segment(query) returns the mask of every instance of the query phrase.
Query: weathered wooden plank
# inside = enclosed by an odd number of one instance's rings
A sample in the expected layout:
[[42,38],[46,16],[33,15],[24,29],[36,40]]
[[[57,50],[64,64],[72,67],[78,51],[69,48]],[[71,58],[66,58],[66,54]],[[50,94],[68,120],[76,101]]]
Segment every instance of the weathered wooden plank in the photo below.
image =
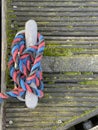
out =
[[[45,22],[45,21],[50,23],[50,22],[54,21],[55,22],[60,22],[58,23],[65,21],[66,22],[70,22],[68,21],[72,22],[76,21],[74,22],[81,22],[85,21],[86,22],[93,21],[97,22],[98,21],[98,17],[92,16],[93,17],[88,17],[86,16],[85,18],[85,16],[81,18],[79,15],[79,17],[73,16],[75,17],[67,17],[69,16],[63,17],[56,17],[56,16],[51,19],[51,17],[41,17],[40,19],[40,15],[39,17],[35,17],[35,19],[39,22]],[[14,18],[12,17],[11,19],[19,22],[21,21],[25,21],[24,22],[31,18],[30,16],[23,17],[21,16],[22,17],[19,16]]]
[[[15,127],[21,128],[22,127],[27,127],[25,128],[29,129],[29,127],[35,127],[33,126],[38,127],[38,126],[41,127],[45,127],[54,126],[56,124],[54,122],[50,123],[51,122],[47,122],[47,124],[46,124],[42,122],[40,122],[38,123],[37,121],[35,125],[33,121],[33,124],[32,122],[24,123],[20,122],[22,123],[17,122],[19,123],[14,123],[13,129]],[[10,125],[6,124],[6,128],[10,127]]]
[[98,66],[97,68],[98,62],[98,56],[96,55],[97,56],[93,56],[85,57],[85,58],[81,56],[77,57],[71,57],[73,58],[69,57],[59,57],[61,58],[55,57],[44,57],[42,61],[42,63],[43,71],[45,72],[49,71],[47,72],[57,72],[72,71],[78,71],[76,72],[83,71],[81,72],[85,71],[92,72],[90,71],[97,72],[98,70]]
[[[57,48],[59,44],[59,48],[61,44],[61,48],[63,44],[63,46],[70,45],[81,45],[79,46],[85,45],[89,45],[87,46],[91,45],[90,46],[95,44],[97,47],[98,43],[98,38],[96,37],[91,38],[83,37],[85,38],[81,37],[75,37],[77,38],[71,37],[73,38],[69,37],[60,37],[56,36],[58,37],[54,36],[53,37],[51,36],[45,36],[45,41],[48,46],[48,44],[51,45],[57,45]],[[7,48],[10,49],[10,47]]]
[[[16,111],[11,114],[11,112],[8,113],[7,111],[6,116],[8,118],[13,118],[13,117],[17,119],[19,116],[20,120],[22,120],[26,121],[26,119],[27,119],[27,124],[30,120],[31,123],[31,121],[35,121],[40,122],[40,117],[41,119],[46,121],[47,124],[49,120],[50,121],[51,121],[55,119],[55,117],[60,117],[61,119],[61,117],[66,120],[67,118],[67,120],[73,115],[74,116],[75,114],[79,114],[77,113],[72,112],[70,114],[68,110],[68,112],[64,111],[60,113],[60,111],[58,111],[58,115],[56,111],[54,112],[38,112],[36,111],[35,113],[27,111],[27,113],[26,113],[22,111],[20,111],[20,112],[16,110]],[[49,117],[49,119],[46,118]],[[66,115],[66,119],[65,117]],[[25,119],[23,118],[27,118]],[[35,118],[32,118],[33,117]]]
[[[51,130],[51,127],[48,127],[44,128],[46,127],[41,128],[35,127],[33,125],[33,127],[29,127],[29,129],[30,130],[32,130],[32,129],[33,128],[33,130],[41,130],[45,129],[43,130]],[[10,127],[6,129],[9,130],[14,130],[12,129],[16,130],[20,130],[20,127]],[[21,127],[21,130],[27,130],[28,128],[28,127]]]
[[98,75],[92,72],[83,72],[85,73],[81,72],[72,72],[74,73],[69,72],[65,72],[63,73],[43,73],[44,80],[45,82],[50,80],[54,81],[53,80],[57,81],[62,80],[68,81],[66,80],[85,80],[83,81],[88,80],[98,80]]
[[[84,39],[86,41],[81,41],[84,40],[80,38],[79,40],[75,39],[74,38],[71,42],[71,39],[66,39],[68,40],[63,39],[61,40],[57,38],[56,37],[53,41],[50,36],[50,41],[49,38],[45,37],[46,44],[48,45],[53,44],[51,45],[55,44],[53,45],[57,44],[56,45],[58,44],[62,46],[63,43],[63,46],[69,45],[71,48],[71,45],[73,45],[72,47],[74,47],[74,45],[80,46],[85,47],[83,45],[89,46],[88,47],[92,45],[96,46],[97,48],[98,44],[98,40],[95,41],[93,40],[92,39],[87,41]],[[53,38],[53,37],[52,36],[52,38]],[[48,40],[47,41],[47,39],[48,39]],[[63,40],[64,40],[64,41],[63,42]],[[94,45],[94,44],[95,44],[96,45]]]
[[98,52],[96,51],[91,51],[93,52],[89,51],[85,51],[87,52],[81,52],[77,53],[79,52],[75,53],[75,55],[83,55],[81,56],[85,55],[83,56],[90,55],[98,55]]
[[62,2],[58,1],[59,2],[55,1],[51,2],[52,1],[48,2],[50,1],[46,2],[47,1],[41,2],[32,2],[34,1],[28,2],[23,1],[21,2],[22,1],[18,1],[16,2],[12,2],[11,5],[23,6],[27,6],[25,7],[30,6],[40,6],[44,7],[42,6],[53,7],[60,7],[58,6],[65,7],[71,7],[69,6],[73,7],[77,6],[75,7],[82,7],[80,6],[86,7],[90,6],[91,7],[97,7],[98,5],[98,1],[96,2],[92,2],[86,1],[88,2],[84,1],[86,2],[81,2],[81,5],[80,2],[73,2],[75,1],[71,2],[69,2],[63,1],[65,2],[60,1]]
[[67,30],[63,32],[62,30],[62,32],[56,31],[51,31],[46,33],[46,32],[39,30],[40,33],[41,31],[44,36],[55,36],[53,35],[58,36],[65,36],[65,37],[70,35],[71,36],[80,36],[80,35],[85,37],[86,36],[90,36],[88,37],[93,36],[97,36],[97,32],[96,34],[97,31],[93,30],[86,31],[86,29],[84,33],[84,31],[76,31],[76,33],[74,29],[74,31],[69,31]]
[[[81,20],[81,17],[70,17],[70,18],[69,20],[66,16],[66,18],[62,17],[53,17],[55,18],[47,17],[40,17],[40,15],[38,19],[38,17],[35,17],[35,19],[38,24],[38,26],[44,25],[48,25],[47,26],[52,24],[50,23],[54,23],[56,26],[56,23],[59,24],[57,23],[61,24],[59,23],[69,24],[69,25],[73,23],[76,23],[76,25],[82,24],[83,22],[88,23],[86,22],[90,23],[88,22],[97,23],[98,19],[96,16],[96,18],[88,17],[86,20],[86,17],[83,17]],[[13,18],[12,19],[11,17],[12,21],[17,21],[17,24],[21,24],[25,23],[25,21],[29,20],[27,19],[32,19],[32,17],[28,16],[27,17],[23,17],[19,16],[18,20],[17,17]],[[62,24],[61,25],[62,27]]]
[[[43,33],[43,35],[48,36],[63,36],[61,35],[68,36],[68,35],[75,36],[80,36],[78,35],[85,36],[96,36],[97,30],[98,32],[97,25],[97,20],[94,24],[94,22],[86,24],[84,23],[91,20],[94,21],[97,19],[97,6],[98,2],[96,1],[93,2],[89,1],[84,1],[86,2],[80,1],[70,1],[72,2],[64,1],[65,2],[59,1],[51,1],[53,2],[45,1],[39,2],[33,1],[27,2],[29,1],[25,1],[19,2],[21,1],[15,2],[14,0],[11,4],[14,10],[14,16],[15,14],[17,18],[18,16],[18,20],[24,19],[23,21],[27,20],[31,18],[35,18],[35,20],[39,22],[42,21],[43,23],[43,21],[47,23],[48,21],[46,20],[53,21],[55,22],[55,23],[49,24],[43,24],[39,23],[39,31]],[[22,20],[18,25],[19,28],[23,26]],[[61,23],[59,22],[63,21],[66,23]],[[81,21],[86,21],[83,23],[79,22]],[[25,14],[28,17],[24,18]],[[47,16],[49,17],[46,17],[46,13],[47,11]],[[75,25],[75,22],[76,20],[78,20],[76,23]],[[56,25],[56,21],[58,21],[58,25],[57,23]],[[28,11],[28,7],[29,5],[29,9]],[[23,12],[21,11],[22,9],[23,11]],[[50,33],[48,32],[49,30],[50,32]],[[81,7],[80,5],[81,2]],[[60,26],[59,28],[57,27]],[[44,12],[45,10],[45,14]],[[73,21],[74,19],[75,21]],[[33,7],[35,8],[32,8]]]
[[[28,108],[18,108],[20,107],[14,108],[13,106],[11,109],[9,105],[6,110],[7,114],[8,113],[14,112],[14,109],[16,113],[21,112],[19,113],[23,112],[27,113],[28,112],[32,112],[30,113],[34,114],[32,113],[39,114],[39,109],[40,111],[40,113],[48,112],[52,112],[50,113],[55,112],[60,112],[59,110],[61,110],[57,107],[53,107],[51,110],[51,108],[47,109],[47,107],[45,108],[37,107],[35,111],[30,110],[32,111],[28,110]],[[74,111],[74,112],[66,109],[65,107],[61,107],[62,111],[61,112],[66,114],[68,115],[69,113],[72,114],[70,113],[74,114],[72,113],[78,113]],[[22,120],[24,119],[20,117],[20,120]],[[14,117],[16,119],[19,117]],[[82,109],[80,113],[83,111]],[[12,115],[8,115],[10,116]],[[28,118],[30,117],[26,117]],[[44,110],[44,111],[43,112],[43,110]],[[78,112],[79,114],[79,111]],[[10,118],[11,117],[9,117],[9,118]],[[30,120],[31,120],[32,119],[30,119]],[[28,119],[28,120],[29,120],[29,119]]]
[[[20,125],[21,125],[21,127],[26,127],[27,125],[28,127],[32,126],[32,124],[30,122],[26,124],[23,124],[24,125],[18,123],[18,120],[15,121],[14,119],[17,118],[14,116],[14,118],[11,119],[11,118],[7,118],[10,119],[10,120],[7,121],[10,121],[11,120],[11,121],[13,121],[13,124],[12,125],[8,125],[9,122],[7,122],[7,127],[11,128],[11,127],[15,127],[16,128],[15,126],[17,126],[18,128],[20,128]],[[59,117],[57,115],[55,116],[56,117],[56,119],[54,119],[54,122],[57,121],[58,119],[61,119],[62,121],[66,119],[64,118],[65,116],[64,116],[64,113],[62,113],[63,114],[63,116],[60,116]],[[39,122],[33,122],[34,125],[33,125],[35,127],[36,125],[35,123],[37,123],[37,128],[40,125],[41,128],[41,125],[39,124]],[[46,124],[44,124],[44,127],[47,127],[47,125]],[[44,118],[43,113],[41,113]],[[23,118],[21,118],[24,122],[25,120],[23,120]],[[43,118],[41,118],[43,122]],[[19,116],[17,116],[19,118]],[[9,114],[10,117],[10,114]],[[80,108],[81,109],[81,108]],[[62,110],[62,109],[61,110]],[[62,112],[62,111],[61,111]],[[17,113],[18,113],[18,112]],[[22,114],[22,113],[21,113]],[[50,114],[50,113],[49,113]],[[23,114],[24,115],[24,114]],[[64,116],[64,117],[63,117]],[[37,118],[36,118],[37,119]],[[67,119],[67,118],[66,118]],[[44,120],[45,121],[45,120]],[[41,123],[41,122],[40,122]],[[56,124],[55,125],[56,125]],[[29,125],[29,126],[28,126]]]
[[93,108],[92,112],[86,115],[81,117],[81,119],[76,119],[76,121],[73,121],[69,123],[62,127],[57,128],[57,130],[62,129],[67,129],[75,124],[81,123],[81,121],[85,121],[91,118],[92,117],[96,116],[98,112],[97,108],[96,110],[94,109]]
[[[34,6],[33,8],[31,7],[27,8],[29,7],[25,7],[21,6],[23,7],[17,6],[13,6],[13,10],[18,11],[16,12],[24,11],[33,12],[31,11],[36,12],[36,11],[45,12],[51,12],[55,11],[64,12],[78,12],[76,11],[80,12],[84,12],[87,11],[85,12],[91,11],[89,12],[94,12],[98,11],[98,8],[96,7],[84,8],[86,7],[82,8],[84,7],[77,8],[73,8],[69,7],[66,8],[62,7],[56,8],[58,7],[52,8],[47,7],[43,8],[37,7]],[[10,8],[9,7],[9,9],[10,9]]]
[[[49,105],[53,106],[53,104],[52,104],[51,103],[55,102],[54,103],[55,106],[55,104],[59,104],[58,105],[54,107],[62,106],[63,108],[64,106],[66,107],[70,106],[69,107],[71,106],[72,107],[83,107],[81,106],[85,107],[89,107],[89,108],[93,107],[98,106],[98,99],[97,98],[93,98],[92,100],[92,97],[88,98],[90,97],[82,98],[78,99],[78,97],[73,98],[75,97],[69,97],[69,100],[66,96],[66,98],[61,97],[63,98],[57,97],[59,98],[55,97],[57,98],[52,97],[54,98],[49,99],[51,98],[47,99],[44,99],[44,101],[40,103],[43,103],[41,104],[45,103],[49,103],[47,106],[51,106]],[[67,115],[65,116],[70,116],[70,113]],[[62,102],[62,105],[59,103]],[[82,105],[80,105],[81,103],[82,101]],[[29,112],[28,115],[26,116],[29,116]],[[11,116],[13,116],[12,114]],[[76,103],[76,106],[75,105]],[[43,115],[44,117],[44,114]],[[59,114],[58,115],[59,117]],[[72,117],[72,114],[71,115]]]
[[[47,12],[47,17],[56,17],[54,16],[58,17],[56,16],[61,17],[65,17],[63,16],[68,17],[77,17],[75,16],[80,17],[87,17],[85,16],[90,17],[92,17],[90,16],[95,17],[93,16],[98,17],[98,14],[95,12],[96,13],[92,12],[87,12],[85,13],[81,12],[77,12],[71,13],[73,12],[64,11],[66,12],[61,13],[63,12]],[[33,16],[41,16],[39,17],[43,16],[41,17],[46,17],[46,14],[41,12],[38,13],[34,12],[13,12],[15,13],[12,12],[11,14],[14,14],[18,16],[22,16],[22,17],[27,15],[35,17]]]
[[[60,88],[64,88],[65,87],[64,91],[65,90],[70,90],[71,88],[74,92],[75,89],[79,94],[79,91],[76,90],[78,89],[78,90],[80,89],[80,94],[82,89],[83,89],[87,90],[85,89],[89,88],[88,90],[89,92],[90,87],[92,90],[92,88],[97,89],[98,85],[97,87],[96,81],[95,84],[90,84],[90,85],[85,83],[84,81],[84,84],[72,83],[65,83],[67,84],[60,82],[62,83],[55,83],[50,80],[50,82],[46,84],[45,83],[45,88],[49,88],[47,89],[51,88],[49,89],[54,88],[58,88],[56,89]],[[54,93],[56,92],[54,91],[53,91]],[[48,91],[47,90],[47,92],[48,92]],[[68,94],[69,94],[69,93],[68,92]],[[59,96],[59,95],[58,94],[58,96]]]
[[92,27],[94,26],[90,27],[86,27],[82,26],[78,27],[74,26],[72,28],[68,28],[66,25],[65,28],[61,27],[39,27],[39,30],[42,31],[48,31],[46,32],[57,31],[66,32],[70,30],[70,31],[74,32],[72,31],[77,31],[75,32],[80,31],[95,31],[95,33],[98,29],[98,27]]
[[[48,101],[49,100],[53,97],[55,96],[56,97],[60,97],[58,98],[64,97],[67,99],[65,100],[66,102],[68,98],[68,100],[72,98],[73,100],[74,98],[77,99],[82,97],[87,99],[88,99],[88,102],[90,98],[91,99],[92,97],[92,101],[94,98],[96,102],[98,94],[98,93],[96,93],[90,92],[92,93],[86,92],[85,93],[79,92],[74,92],[70,93],[69,91],[69,93],[65,92],[67,93],[63,93],[59,92],[61,93],[55,93],[57,92],[51,93],[47,92],[46,91],[45,96],[43,100],[48,97]],[[9,99],[6,105],[6,108],[11,108],[9,109],[14,108],[23,108],[26,106],[21,103],[22,102],[17,103],[17,101],[11,101]],[[49,111],[52,111],[51,107],[50,109],[49,107]],[[12,106],[9,105],[12,104]],[[42,106],[41,103],[40,106]],[[48,111],[48,110],[46,107],[47,111]],[[76,107],[78,106],[73,106]],[[81,98],[80,100],[82,100]]]
[[62,36],[63,37],[54,37],[56,36],[52,37],[51,36],[49,37],[46,36],[45,39],[47,40],[51,40],[49,41],[54,40],[59,40],[61,42],[62,41],[66,43],[64,44],[69,43],[67,44],[71,43],[69,42],[74,43],[75,40],[76,44],[78,41],[81,45],[81,42],[85,42],[83,43],[89,42],[86,44],[91,43],[92,45],[95,41],[98,45],[98,37],[69,37],[71,36],[66,37]]
[[[33,128],[33,130],[41,130],[45,129],[43,130],[51,130],[51,126],[50,128],[48,127],[44,128],[46,127],[41,128],[33,127],[30,127],[29,128],[29,130],[32,130],[32,129]],[[14,130],[12,129],[16,130],[20,130],[20,127],[10,127],[6,129],[9,130]],[[21,127],[21,130],[27,130],[28,128],[28,127]]]
[[[68,114],[68,113],[71,114],[72,112],[76,113],[83,112],[90,109],[89,107],[84,107],[82,106],[78,108],[76,106],[72,107],[58,106],[57,107],[54,105],[51,107],[48,106],[48,105],[44,107],[40,104],[39,105],[36,109],[37,114],[40,110],[40,112],[46,111],[44,112],[50,112],[48,111],[53,112],[58,112],[63,111]],[[25,107],[24,103],[19,102],[15,102],[11,101],[6,104],[6,108],[7,108],[11,110],[12,108],[12,110],[16,108],[17,113],[18,112],[20,108],[20,112],[21,110],[23,112]],[[27,111],[29,112],[29,108]],[[9,105],[12,104],[12,106]],[[10,116],[11,118],[11,113]]]
[[[64,2],[70,2],[67,0],[59,0],[61,1],[57,0],[53,1],[55,0],[37,0],[37,2],[61,2],[59,1]],[[85,0],[87,1],[83,0],[71,0],[71,2],[92,2],[92,0]],[[36,0],[21,0],[23,3],[23,1],[26,2],[36,2]],[[17,0],[12,0],[13,2],[17,2]],[[97,0],[93,0],[93,2],[97,2]]]
[[45,94],[48,90],[48,93],[54,93],[55,90],[55,94],[56,92],[59,96],[59,93],[69,93],[67,92],[72,93],[89,93],[87,92],[92,93],[98,93],[98,89],[94,89],[90,90],[86,89],[79,89],[75,90],[77,89],[73,90],[72,89],[71,87],[70,90],[67,90],[63,88],[47,88],[44,90]]
[[[69,26],[76,27],[87,27],[94,26],[92,27],[97,26],[98,26],[98,22],[94,21],[94,22],[89,21],[91,22],[86,23],[88,22],[78,22],[80,23],[72,22],[74,23],[66,22],[67,23],[63,22],[55,22],[57,23],[53,22],[48,22],[44,23],[46,22],[41,23],[43,22],[38,22],[40,28],[41,27],[49,27],[47,28],[52,27],[56,27],[60,26],[61,27],[65,27],[66,28],[67,27],[68,29],[68,25],[70,29],[71,27]],[[20,26],[24,26],[25,24],[25,22],[19,22],[18,25]]]
[[[7,44],[6,37],[6,18],[5,20],[6,16],[6,12],[7,10],[6,5],[6,1],[4,0],[2,0],[2,6],[1,4],[2,12],[1,10],[2,14],[2,37],[1,35],[2,39],[1,42],[2,40],[1,44],[2,42],[1,55],[1,72],[0,76],[1,74],[0,80],[1,80],[0,84],[1,88],[0,87],[1,92],[5,92],[6,87],[4,86],[6,86],[5,83],[5,78],[6,64],[6,52],[7,46],[6,42]],[[3,102],[0,106],[0,130],[1,130],[5,129],[5,113],[4,104]]]
[[[51,76],[50,74],[51,77],[48,76],[49,74],[45,76],[44,77],[44,83],[47,83],[51,81],[51,82],[56,83],[76,83],[88,81],[92,81],[96,83],[98,80],[98,78],[93,77],[95,76],[91,76],[85,77],[87,76],[82,77],[83,75],[81,77],[79,76],[69,77],[69,78],[65,75],[60,75],[59,73],[57,77],[57,75]],[[95,79],[96,79],[96,80],[95,81]]]
[[[73,31],[69,30],[61,31],[62,30],[58,31],[48,31],[50,30],[45,31],[41,29],[42,30],[38,30],[40,33],[41,31],[41,35],[42,34],[45,36],[50,36],[48,37],[52,36],[50,37],[56,36],[54,37],[58,36],[60,37],[63,36],[67,37],[70,36],[78,36],[78,38],[81,34],[81,37],[85,36],[84,37],[90,36],[88,37],[93,36],[95,36],[93,37],[97,36],[97,33],[96,32],[98,31],[92,30],[87,31],[89,30],[85,30],[85,33],[81,27],[81,30],[83,31],[76,30],[78,31],[72,30]],[[19,27],[19,31],[20,29],[22,27]],[[15,29],[14,31],[16,31]]]

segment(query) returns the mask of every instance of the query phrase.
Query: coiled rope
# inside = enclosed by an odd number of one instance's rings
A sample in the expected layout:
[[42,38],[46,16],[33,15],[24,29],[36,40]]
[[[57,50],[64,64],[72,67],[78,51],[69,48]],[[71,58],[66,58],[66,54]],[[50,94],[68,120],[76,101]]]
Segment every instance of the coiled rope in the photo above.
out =
[[[5,93],[6,94],[0,93],[0,101],[3,101],[3,99],[6,99],[10,97],[10,96],[16,98],[23,97],[21,96],[25,95],[27,91],[30,94],[28,95],[33,94],[33,98],[35,95],[35,99],[37,95],[37,97],[42,98],[44,94],[43,93],[44,86],[43,83],[42,72],[41,61],[43,53],[45,46],[44,38],[39,32],[37,35],[37,41],[35,45],[29,46],[27,49],[26,46],[25,33],[18,33],[20,34],[16,35],[12,43],[11,51],[11,55],[9,60],[8,65],[10,71],[10,75],[14,82],[14,86],[15,86],[13,90]],[[31,96],[28,100],[32,101]],[[34,108],[36,106],[35,104]]]

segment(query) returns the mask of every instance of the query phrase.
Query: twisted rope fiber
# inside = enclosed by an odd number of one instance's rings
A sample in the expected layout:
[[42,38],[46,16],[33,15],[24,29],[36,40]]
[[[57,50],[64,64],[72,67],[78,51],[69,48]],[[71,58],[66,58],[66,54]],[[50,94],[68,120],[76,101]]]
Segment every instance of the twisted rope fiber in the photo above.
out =
[[[16,36],[15,37],[12,43],[11,55],[8,64],[8,66],[10,70],[10,75],[13,80],[16,87],[11,91],[4,93],[6,94],[0,93],[0,101],[4,101],[2,100],[5,99],[9,98],[9,96],[14,97],[22,96],[24,95],[26,91],[28,91],[32,93],[35,93],[39,98],[43,97],[43,90],[44,88],[42,74],[41,62],[42,56],[45,46],[44,38],[39,32],[37,35],[37,41],[36,45],[31,46],[27,48],[26,49],[25,37],[25,33],[21,33]],[[36,89],[35,87],[33,88],[30,86],[33,82],[36,86]]]

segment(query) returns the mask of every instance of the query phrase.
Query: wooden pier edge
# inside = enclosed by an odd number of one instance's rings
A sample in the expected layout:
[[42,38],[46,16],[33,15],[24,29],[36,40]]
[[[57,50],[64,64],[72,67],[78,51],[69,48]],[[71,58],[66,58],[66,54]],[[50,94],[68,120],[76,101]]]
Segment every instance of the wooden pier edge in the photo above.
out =
[[[6,55],[7,45],[6,30],[6,0],[2,0],[2,6],[1,4],[2,8],[2,50],[1,65],[1,92],[5,92],[6,88],[5,82],[5,78],[6,64]],[[4,110],[4,103],[2,103],[0,107],[0,130],[4,130],[5,128],[4,129],[5,125],[4,126],[5,122],[4,124],[5,121],[4,117],[5,119],[4,113],[5,115]]]
[[[62,129],[62,130],[66,130],[82,122],[84,122],[89,119],[97,115],[98,113],[98,109],[97,108],[93,110],[92,111],[92,112],[84,116],[73,121],[62,127],[58,127],[57,130]],[[93,129],[90,129],[90,130],[94,130]],[[94,129],[95,130],[96,130],[98,129]]]

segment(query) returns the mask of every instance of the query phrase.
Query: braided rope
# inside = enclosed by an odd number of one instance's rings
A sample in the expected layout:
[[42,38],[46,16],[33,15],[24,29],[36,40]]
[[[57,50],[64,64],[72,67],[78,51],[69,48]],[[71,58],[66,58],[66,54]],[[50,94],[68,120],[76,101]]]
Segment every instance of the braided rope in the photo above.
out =
[[[10,96],[13,97],[17,98],[19,95],[20,97],[24,95],[26,91],[36,94],[39,98],[43,97],[44,93],[43,95],[44,84],[43,86],[42,70],[41,63],[42,56],[45,46],[44,38],[39,32],[37,35],[37,41],[36,45],[31,46],[27,48],[26,49],[25,37],[25,33],[19,33],[14,39],[12,43],[11,54],[8,64],[8,66],[10,70],[10,75],[14,82],[15,86],[15,88],[11,91],[4,93],[6,94],[0,93],[0,100],[2,103],[3,99],[6,99],[10,97]],[[31,85],[32,83],[36,85],[36,87],[32,87]]]

